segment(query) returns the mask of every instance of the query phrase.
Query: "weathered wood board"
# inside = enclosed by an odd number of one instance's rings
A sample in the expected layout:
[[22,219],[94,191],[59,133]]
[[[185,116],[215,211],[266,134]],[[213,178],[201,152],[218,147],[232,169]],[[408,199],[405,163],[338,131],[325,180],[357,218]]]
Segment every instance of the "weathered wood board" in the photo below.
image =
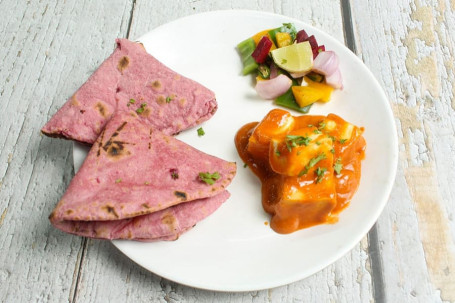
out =
[[455,123],[454,74],[453,55],[454,57],[455,1],[373,1],[354,0],[352,4],[358,53],[376,76],[386,91],[393,108],[400,140],[400,158],[396,184],[389,203],[377,224],[381,253],[383,292],[381,296],[389,302],[395,302],[403,300],[429,302],[455,301],[455,224],[453,217],[455,191],[454,182],[455,146],[454,127]]

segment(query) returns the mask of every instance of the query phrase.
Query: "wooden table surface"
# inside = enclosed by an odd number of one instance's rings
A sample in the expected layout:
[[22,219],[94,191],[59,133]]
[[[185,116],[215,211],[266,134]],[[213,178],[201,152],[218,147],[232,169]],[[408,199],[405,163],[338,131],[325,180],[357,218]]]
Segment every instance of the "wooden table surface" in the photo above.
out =
[[[0,302],[312,302],[455,302],[455,99],[454,72],[455,36],[455,0],[331,0],[305,1],[175,0],[29,1],[1,0],[0,8]],[[65,234],[53,228],[47,218],[74,174],[71,142],[53,139],[40,135],[40,128],[113,50],[115,37],[136,38],[160,25],[184,16],[218,9],[249,9],[278,13],[299,19],[325,31],[352,49],[368,66],[384,88],[395,116],[400,155],[396,180],[388,204],[376,224],[365,238],[341,259],[313,276],[286,286],[260,291],[237,293],[220,293],[195,289],[171,282],[143,269],[121,254],[110,242],[91,240]]]

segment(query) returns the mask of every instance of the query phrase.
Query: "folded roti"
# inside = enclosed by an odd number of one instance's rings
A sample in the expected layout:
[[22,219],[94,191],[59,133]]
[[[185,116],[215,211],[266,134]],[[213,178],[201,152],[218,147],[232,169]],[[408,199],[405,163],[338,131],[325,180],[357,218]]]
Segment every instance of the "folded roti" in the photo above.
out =
[[222,204],[231,195],[225,190],[220,193],[212,197],[201,199],[179,204],[166,209],[148,214],[126,219],[105,221],[58,221],[54,216],[51,221],[54,226],[65,232],[86,237],[104,239],[125,239],[141,241],[176,240],[183,233],[190,229],[200,221],[211,214],[222,205]]
[[[76,227],[75,221],[117,221],[149,214],[168,209],[175,205],[182,205],[195,201],[200,205],[204,204],[207,209],[212,209],[211,203],[219,206],[227,197],[225,191],[236,173],[236,164],[204,153],[172,137],[155,130],[148,122],[140,118],[134,111],[117,114],[110,120],[90,150],[82,166],[75,176],[50,217],[51,222],[58,228],[68,232],[68,224]],[[129,237],[128,231],[125,235],[120,232],[122,224],[118,222],[105,225],[107,229],[115,227],[115,231],[101,232],[99,227],[89,226],[85,228],[87,237],[95,235],[89,230],[96,231],[99,237],[111,238],[115,236]],[[213,185],[200,180],[199,173],[217,173],[218,178],[212,178]],[[134,220],[127,224],[146,226],[145,222],[160,220],[154,217]],[[201,218],[201,214],[185,213],[195,207],[189,206],[178,211],[184,211],[182,218],[195,215],[195,219]],[[153,237],[169,237],[168,233],[154,233]],[[182,230],[195,222],[189,221]],[[144,227],[134,233],[140,235]],[[203,213],[210,213],[206,210],[199,210]],[[206,199],[220,195],[215,199]],[[213,200],[222,199],[221,203]]]
[[43,133],[49,136],[66,138],[90,144],[94,143],[106,124],[115,112],[136,111],[156,129],[166,134],[171,135],[198,124],[210,118],[216,112],[217,104],[214,93],[204,86],[173,71],[146,52],[142,44],[123,39],[116,39],[117,47],[114,51],[99,67],[91,76],[55,114],[42,129]]

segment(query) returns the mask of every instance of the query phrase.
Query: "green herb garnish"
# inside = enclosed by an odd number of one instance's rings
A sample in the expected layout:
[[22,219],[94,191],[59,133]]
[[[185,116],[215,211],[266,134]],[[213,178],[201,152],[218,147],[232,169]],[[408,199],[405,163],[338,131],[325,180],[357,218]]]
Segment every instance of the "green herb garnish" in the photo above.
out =
[[197,129],[197,132],[198,136],[204,136],[205,134],[205,132],[202,127],[201,127]]
[[316,165],[318,162],[324,159],[326,159],[326,157],[325,153],[322,153],[317,156],[311,159],[310,160],[303,170],[300,172],[298,176],[300,177],[308,173],[309,169]]
[[217,172],[212,173],[212,174],[208,172],[200,172],[199,175],[199,179],[204,182],[210,185],[213,185],[217,179],[218,180],[220,178],[220,174]]
[[288,135],[287,134],[285,144],[286,142],[286,146],[289,152],[291,151],[293,147],[304,145],[307,146],[311,140],[311,138],[302,136]]
[[172,101],[172,97],[168,96],[167,98],[166,96],[166,103],[170,103]]
[[341,162],[341,158],[338,158],[335,163],[333,167],[334,167],[334,170],[336,174],[340,174],[343,167],[342,163]]
[[324,175],[327,170],[328,169],[324,168],[318,167],[315,172],[317,176],[316,181],[316,183],[320,183],[321,182]]
[[319,129],[315,129],[313,132],[316,134],[321,134],[321,131]]
[[140,114],[144,112],[145,108],[147,105],[146,103],[142,103],[140,107],[135,111],[139,114]]
[[333,154],[335,153],[335,149],[333,148],[329,151]]
[[243,167],[246,168],[248,166],[247,163],[244,163]]
[[340,139],[339,142],[340,144],[344,144],[348,139]]
[[326,124],[324,121],[321,121],[318,125],[318,129],[321,130],[325,128]]
[[275,153],[278,157],[281,156],[281,152],[279,150],[275,150]]
[[127,104],[128,108],[131,104],[135,104],[136,100],[135,102],[135,99],[130,99],[128,103]]

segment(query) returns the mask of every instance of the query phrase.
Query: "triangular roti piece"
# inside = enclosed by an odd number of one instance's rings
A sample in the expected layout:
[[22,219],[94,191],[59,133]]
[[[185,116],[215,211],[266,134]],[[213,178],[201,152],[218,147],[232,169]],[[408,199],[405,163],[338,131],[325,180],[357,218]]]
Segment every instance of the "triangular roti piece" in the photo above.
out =
[[190,229],[200,221],[211,214],[220,207],[223,202],[228,199],[229,193],[225,190],[220,193],[212,197],[201,199],[179,204],[166,209],[148,214],[126,219],[106,221],[58,221],[55,216],[51,221],[54,226],[63,231],[69,233],[92,238],[107,239],[125,239],[142,241],[175,240],[183,233]]
[[[99,138],[93,145],[80,169],[70,183],[66,191],[50,217],[51,221],[96,221],[117,220],[134,217],[158,211],[182,203],[214,196],[223,191],[230,183],[236,172],[236,164],[204,153],[172,137],[156,131],[134,113],[135,112],[117,114],[109,121]],[[203,181],[199,176],[200,172],[217,173],[219,178],[210,185]]]
[[169,135],[174,134],[193,126],[210,118],[217,109],[217,105],[214,93],[204,86],[173,71],[146,52],[142,44],[123,39],[116,39],[117,46],[112,55],[108,57],[92,75],[57,112],[42,129],[43,134],[54,137],[61,137],[91,144],[96,140],[107,122],[114,113],[135,110],[157,130]]

